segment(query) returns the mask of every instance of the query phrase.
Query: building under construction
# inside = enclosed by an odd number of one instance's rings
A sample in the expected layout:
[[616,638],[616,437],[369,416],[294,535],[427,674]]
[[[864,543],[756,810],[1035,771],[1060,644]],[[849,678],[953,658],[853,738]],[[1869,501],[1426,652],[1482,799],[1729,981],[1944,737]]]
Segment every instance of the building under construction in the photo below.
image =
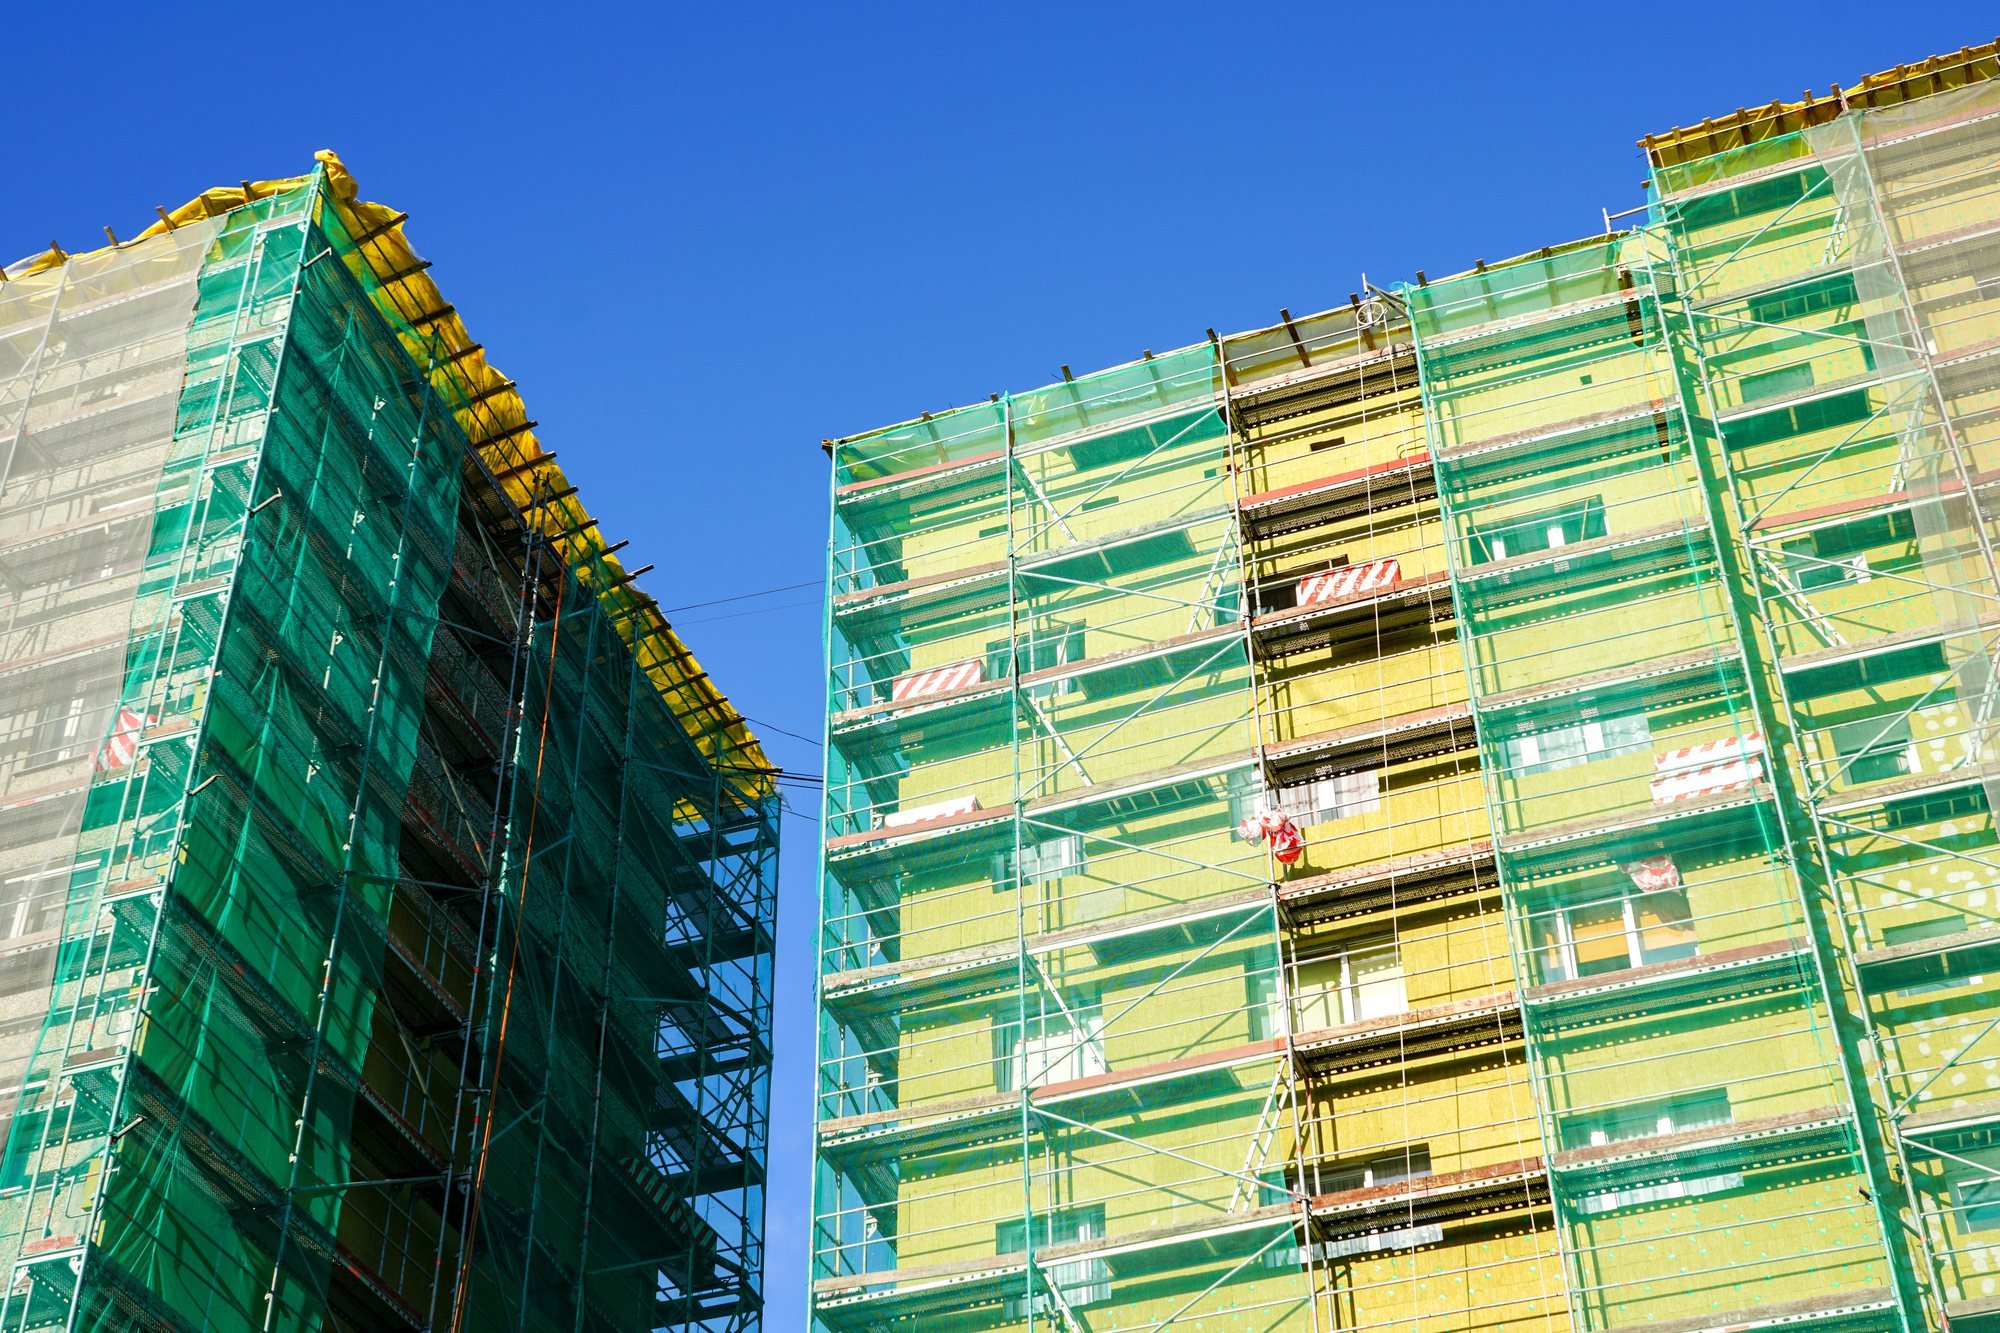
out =
[[777,827],[773,775],[752,736],[617,559],[534,434],[512,382],[491,368],[402,235],[403,214],[360,201],[340,161],[327,152],[309,176],[210,191],[126,241],[74,256],[58,248],[7,269],[0,290],[0,884],[1,1327],[28,1330],[214,1331],[746,1330],[758,1327]]
[[2000,1327],[2000,742],[2000,533],[1987,511],[2000,489],[2000,61],[1990,44],[1642,140],[1652,171],[1639,223],[1450,276],[1358,290],[1334,307],[829,444],[833,466],[812,1318],[832,1333],[954,1328],[1114,1331],[1740,1329],[1799,1323],[1830,1333]]

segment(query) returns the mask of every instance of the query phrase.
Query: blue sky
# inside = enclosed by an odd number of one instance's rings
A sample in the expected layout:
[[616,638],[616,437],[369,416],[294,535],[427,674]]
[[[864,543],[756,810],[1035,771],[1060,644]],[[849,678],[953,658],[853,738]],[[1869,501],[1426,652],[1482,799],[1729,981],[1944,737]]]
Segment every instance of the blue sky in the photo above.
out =
[[[409,212],[408,234],[492,361],[512,377],[606,533],[658,567],[641,582],[668,608],[815,581],[825,553],[827,462],[817,442],[1096,367],[1335,304],[1361,285],[1444,273],[1602,230],[1602,216],[1641,202],[1638,136],[1995,38],[2000,13],[1967,3],[1873,5],[1813,4],[1074,6],[300,5],[115,7],[16,34],[0,104],[14,130],[0,180],[0,262],[45,248],[93,249],[107,223],[124,236],[208,186],[303,173],[318,147],[339,150],[367,197]],[[808,1185],[814,829],[795,817],[784,876],[768,1291],[775,1328],[802,1320]],[[808,737],[820,734],[818,594],[806,587],[671,617],[723,689],[754,720]],[[817,771],[817,747],[767,730],[767,749],[786,767]]]

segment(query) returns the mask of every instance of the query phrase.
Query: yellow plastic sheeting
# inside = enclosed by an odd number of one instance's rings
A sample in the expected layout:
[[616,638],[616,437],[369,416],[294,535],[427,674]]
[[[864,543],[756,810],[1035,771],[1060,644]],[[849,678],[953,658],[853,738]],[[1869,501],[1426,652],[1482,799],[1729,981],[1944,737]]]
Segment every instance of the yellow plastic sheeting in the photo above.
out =
[[[490,366],[404,236],[405,213],[358,199],[357,184],[333,150],[316,152],[327,191],[369,271],[362,277],[416,365],[430,367],[434,391],[455,406],[456,418],[514,505],[556,543],[581,582],[596,588],[596,597],[682,726],[740,799],[755,803],[773,794],[775,771],[745,721],[711,682],[651,599],[634,589],[597,528],[551,455],[541,449],[514,382]],[[274,194],[311,185],[313,175],[208,190],[140,233],[141,238],[217,215]],[[21,271],[25,274],[62,263],[68,257],[53,248]]]
[[[166,214],[163,220],[155,222],[122,244],[161,234],[171,229],[219,216],[245,204],[310,184],[311,175],[278,180],[242,183],[238,188],[218,188],[209,190],[188,203]],[[73,258],[98,255],[122,247],[104,246],[91,251],[66,252],[53,244],[48,250],[30,259],[19,270],[0,270],[0,276],[10,280],[57,267]]]
[[404,213],[358,199],[354,180],[333,151],[316,153],[326,174],[328,192],[373,275],[372,287],[418,366],[430,365],[435,388],[446,401],[455,403],[457,419],[517,508],[557,543],[581,581],[596,585],[598,600],[691,738],[741,796],[754,802],[772,794],[774,771],[743,719],[714,686],[651,599],[630,586],[623,567],[575,494],[560,467],[541,448],[514,383],[489,364],[403,234]]
[[1775,100],[1766,106],[1738,110],[1727,116],[1705,120],[1698,126],[1645,137],[1638,141],[1655,167],[1675,166],[1832,120],[1848,107],[1878,108],[2000,76],[2000,40],[1869,75],[1841,95],[1816,98],[1809,91],[1799,103]]

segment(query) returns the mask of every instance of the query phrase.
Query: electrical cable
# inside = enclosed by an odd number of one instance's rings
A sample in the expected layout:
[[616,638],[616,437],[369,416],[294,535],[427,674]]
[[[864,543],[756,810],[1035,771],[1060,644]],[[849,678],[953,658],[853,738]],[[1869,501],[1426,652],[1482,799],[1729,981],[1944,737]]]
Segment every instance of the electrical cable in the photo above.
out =
[[820,579],[811,582],[771,589],[672,608],[664,609],[662,614],[743,600],[808,587],[822,586]]
[[708,623],[722,619],[733,618],[779,610],[808,606],[818,606],[823,603],[818,599],[797,602],[733,613],[726,613],[720,616],[699,618],[678,622],[682,625]]
[[796,739],[818,748],[823,748],[822,742],[785,730],[774,725],[758,721],[745,715],[743,720],[770,731]]

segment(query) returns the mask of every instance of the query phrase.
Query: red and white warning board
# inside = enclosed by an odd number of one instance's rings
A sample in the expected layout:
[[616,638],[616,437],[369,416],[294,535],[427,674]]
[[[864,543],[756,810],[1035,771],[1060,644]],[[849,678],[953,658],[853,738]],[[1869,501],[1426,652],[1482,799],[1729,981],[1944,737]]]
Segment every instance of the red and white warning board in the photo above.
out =
[[1400,580],[1400,565],[1396,558],[1388,557],[1307,576],[1299,580],[1297,587],[1297,604],[1303,606],[1381,589]]
[[1663,804],[1743,788],[1766,776],[1762,761],[1766,743],[1761,733],[1751,732],[1655,755],[1654,764],[1657,775],[1651,782],[1653,804]]
[[907,673],[895,678],[892,688],[892,701],[900,702],[948,692],[981,683],[985,677],[983,659],[972,658],[935,668]]

